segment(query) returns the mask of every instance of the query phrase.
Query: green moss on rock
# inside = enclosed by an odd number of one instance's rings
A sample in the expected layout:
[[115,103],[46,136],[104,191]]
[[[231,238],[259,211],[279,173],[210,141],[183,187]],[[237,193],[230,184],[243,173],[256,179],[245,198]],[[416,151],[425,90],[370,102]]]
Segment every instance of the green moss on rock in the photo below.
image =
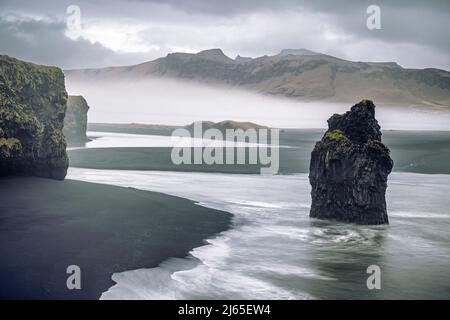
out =
[[337,129],[336,130],[330,131],[325,134],[325,139],[331,140],[334,141],[341,141],[346,139],[346,138],[344,134],[341,130]]
[[60,68],[36,65],[15,59],[4,55],[0,55],[0,171],[0,175],[33,175],[58,179],[63,179],[66,174],[68,163],[65,138],[62,132],[66,107],[67,95],[64,82],[64,76]]

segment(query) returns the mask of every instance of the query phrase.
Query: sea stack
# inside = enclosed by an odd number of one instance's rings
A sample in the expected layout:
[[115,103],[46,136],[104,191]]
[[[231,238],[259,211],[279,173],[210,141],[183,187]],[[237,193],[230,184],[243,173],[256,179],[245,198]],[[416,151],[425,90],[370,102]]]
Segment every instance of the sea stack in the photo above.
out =
[[89,108],[89,106],[83,96],[73,96],[68,96],[66,114],[64,120],[64,125],[63,132],[65,136],[68,146],[84,146],[89,140],[86,135],[87,127],[87,115]]
[[385,193],[387,186],[387,178],[393,167],[393,162],[389,154],[389,149],[382,143],[380,127],[375,117],[375,104],[369,100],[363,100],[351,108],[351,110],[342,115],[334,114],[328,121],[328,129],[321,140],[317,142],[311,156],[309,178],[312,189],[311,193],[312,201],[310,217],[322,219],[327,219],[360,224],[388,224],[388,217],[386,207]]

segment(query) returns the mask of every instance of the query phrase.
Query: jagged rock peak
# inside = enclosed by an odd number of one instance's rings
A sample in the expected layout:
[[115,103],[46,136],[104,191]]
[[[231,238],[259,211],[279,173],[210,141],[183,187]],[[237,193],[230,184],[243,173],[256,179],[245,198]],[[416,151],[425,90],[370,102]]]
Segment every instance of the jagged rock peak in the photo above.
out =
[[381,133],[379,124],[375,117],[375,104],[370,100],[363,100],[351,107],[351,110],[342,115],[334,114],[328,121],[329,131],[338,130],[342,131],[347,138],[357,143],[364,143],[370,140],[374,140],[381,141]]
[[221,49],[219,48],[215,48],[217,49],[210,49],[201,51],[196,54],[197,57],[205,58],[211,60],[227,62],[234,62],[234,60],[225,55]]

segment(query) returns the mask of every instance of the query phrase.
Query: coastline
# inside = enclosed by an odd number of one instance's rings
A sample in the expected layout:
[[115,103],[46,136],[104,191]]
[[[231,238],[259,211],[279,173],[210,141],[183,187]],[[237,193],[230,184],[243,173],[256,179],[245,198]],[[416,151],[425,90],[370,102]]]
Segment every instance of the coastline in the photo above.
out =
[[[0,179],[0,193],[2,197],[0,204],[0,252],[2,259],[0,266],[0,299],[98,299],[100,295],[115,283],[111,278],[113,273],[142,268],[151,268],[170,258],[177,257],[185,257],[192,249],[205,244],[204,240],[230,228],[232,214],[203,207],[189,200],[160,193],[73,180],[57,181],[39,178],[21,177],[7,177]],[[66,281],[69,276],[66,272],[68,265],[78,265],[81,270],[81,290],[67,290]]]

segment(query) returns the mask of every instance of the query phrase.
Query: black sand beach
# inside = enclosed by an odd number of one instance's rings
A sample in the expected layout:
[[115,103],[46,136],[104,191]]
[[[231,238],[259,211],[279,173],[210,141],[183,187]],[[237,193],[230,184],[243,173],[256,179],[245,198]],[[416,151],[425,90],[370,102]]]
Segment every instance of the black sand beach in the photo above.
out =
[[[113,273],[133,269],[154,267],[170,257],[185,257],[190,250],[203,244],[203,240],[228,228],[231,220],[231,214],[202,207],[189,200],[162,194],[131,189],[69,180],[58,181],[36,178],[15,177],[0,179],[0,253],[2,262],[0,266],[0,299],[98,299],[102,293],[114,284],[110,277]],[[66,286],[67,275],[66,268],[70,265],[78,265],[81,269],[81,290],[68,290]]]

